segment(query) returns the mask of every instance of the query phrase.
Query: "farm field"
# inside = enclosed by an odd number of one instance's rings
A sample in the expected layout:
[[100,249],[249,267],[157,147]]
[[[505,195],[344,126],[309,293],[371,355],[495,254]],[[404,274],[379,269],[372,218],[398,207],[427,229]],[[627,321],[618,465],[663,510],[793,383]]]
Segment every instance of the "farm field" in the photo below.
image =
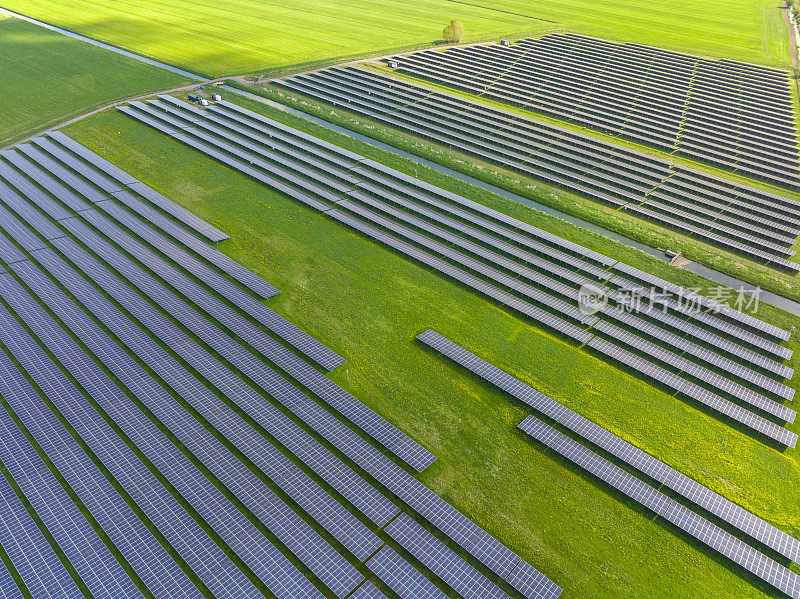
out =
[[137,0],[79,0],[67,3],[50,0],[4,0],[3,7],[208,75],[218,76],[396,49],[439,40],[443,26],[453,17],[464,21],[469,39],[530,34],[543,29],[566,28],[576,32],[690,52],[779,66],[789,66],[788,39],[777,3],[769,0],[735,0],[722,6],[709,0],[637,2],[630,0],[600,0],[578,6],[564,0],[529,2],[518,0],[488,0],[481,2],[362,0],[352,3],[328,1],[323,3],[240,0],[222,5],[205,0],[198,2],[171,0],[153,5]]
[[222,5],[210,1],[190,2],[179,0],[148,4],[136,0],[108,1],[81,0],[67,4],[55,1],[35,2],[13,0],[4,4],[7,8],[205,75],[216,76],[245,73],[263,69],[370,53],[387,52],[419,44],[427,44],[440,39],[443,27],[453,18],[459,18],[467,25],[467,39],[481,39],[510,34],[524,34],[551,27],[549,23],[467,4],[453,4],[447,0],[401,2],[396,0],[358,0],[354,2],[292,2],[240,0]]
[[9,18],[0,20],[0,90],[4,99],[0,117],[0,147],[38,131],[114,101],[140,94],[178,87],[189,82],[182,77],[142,63],[41,28],[17,19]]
[[[777,452],[708,415],[533,327],[469,292],[315,214],[291,200],[241,176],[122,115],[110,111],[68,128],[68,134],[231,235],[219,248],[284,291],[267,304],[346,357],[347,364],[330,374],[332,378],[437,455],[438,460],[420,479],[565,588],[564,597],[777,597],[756,581],[739,575],[727,564],[686,537],[515,431],[528,410],[423,348],[413,338],[428,327],[434,329],[663,460],[795,535],[800,531],[800,510],[793,491],[800,477],[795,451]],[[260,109],[271,116],[460,193],[604,253],[692,287],[702,280],[612,241],[423,168],[415,168],[396,157],[271,109]],[[786,328],[798,322],[795,318],[765,306],[759,316]]]

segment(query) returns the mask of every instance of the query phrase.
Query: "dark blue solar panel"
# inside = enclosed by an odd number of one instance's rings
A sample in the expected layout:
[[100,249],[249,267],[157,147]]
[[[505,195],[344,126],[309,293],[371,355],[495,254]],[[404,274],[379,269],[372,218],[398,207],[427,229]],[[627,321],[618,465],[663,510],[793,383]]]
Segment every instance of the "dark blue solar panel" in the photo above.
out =
[[[15,582],[13,577],[2,561],[0,561],[0,594],[7,599],[22,599],[23,595]],[[361,595],[364,597],[368,597],[368,595]]]
[[106,200],[107,196],[60,164],[39,149],[30,144],[20,144],[15,148],[27,156],[27,158],[56,177],[63,185],[67,185],[73,190],[88,200],[93,203]]
[[0,544],[9,556],[28,589],[35,597],[52,598],[64,597],[77,599],[83,597],[81,592],[11,487],[5,477],[0,476]]
[[[14,376],[15,369],[4,368],[5,360],[0,361],[4,376],[0,377],[0,391],[64,477],[136,572],[152,592],[171,597],[201,597],[199,592],[92,462],[25,380]],[[0,307],[0,337],[6,345],[44,392],[62,402],[80,402],[82,397],[42,351],[4,309]],[[0,279],[4,283],[10,279],[4,274]]]
[[372,558],[367,562],[367,566],[388,586],[403,599],[445,599],[447,596],[431,582],[386,545]]
[[31,224],[38,233],[47,239],[53,239],[65,235],[58,227],[24,200],[8,186],[0,182],[0,201]]
[[72,192],[65,186],[58,182],[56,179],[27,159],[19,152],[11,150],[11,151],[0,152],[0,154],[20,171],[32,179],[71,209],[76,211],[80,211],[89,208],[89,204]]
[[576,464],[683,530],[700,541],[785,593],[792,597],[800,597],[800,576],[745,543],[677,502],[591,451],[532,416],[528,416],[518,427]]
[[[287,509],[279,499],[207,432],[200,433],[201,428],[195,421],[192,448],[203,442],[204,450],[198,456],[286,545],[342,597],[360,582],[361,576],[323,541],[308,525]],[[282,564],[274,547],[215,491],[213,485],[197,472],[185,483],[178,479],[173,482],[182,492],[199,495],[197,508],[211,523],[218,522],[220,535],[234,548],[243,549],[241,557],[259,574],[265,577],[264,582],[279,593],[282,582],[270,573],[278,566],[283,566],[291,576],[298,576],[287,562]],[[126,354],[114,344],[77,308],[69,306],[66,297],[52,292],[49,304],[111,370],[144,401],[151,402],[156,398],[169,405],[168,395],[154,382],[147,378]],[[83,302],[148,363],[153,355],[157,361],[163,362],[155,345],[96,292],[86,289],[81,297]],[[76,292],[84,282],[50,252],[37,252],[37,258],[46,263],[64,285]],[[29,269],[20,268],[17,272],[42,294],[46,284]],[[184,413],[183,422],[172,427],[180,439],[187,434],[189,415]],[[168,468],[165,475],[175,471],[168,456],[155,457]],[[221,506],[217,515],[211,501],[215,499]],[[296,592],[310,593],[299,586]],[[222,518],[227,505],[228,516]],[[157,414],[164,413],[164,407]],[[316,596],[312,593],[302,596]]]
[[[200,306],[270,359],[313,391],[388,447],[421,469],[428,465],[433,459],[432,455],[350,395],[346,393],[313,368],[284,347],[254,327],[223,303],[204,291],[200,287],[165,264],[163,260],[148,252],[123,232],[111,226],[98,215],[90,219],[114,239],[154,271],[159,273],[190,299]],[[94,249],[108,246],[95,235],[89,233],[76,220],[66,220],[64,225]],[[273,328],[287,322],[258,303],[259,312],[263,314],[262,322],[273,323]],[[291,335],[290,330],[284,336]]]
[[[222,277],[206,267],[178,248],[173,246],[173,251],[167,252],[170,257],[176,259],[181,266],[187,267],[201,280],[209,284],[231,302],[243,310],[259,322],[304,353],[325,367],[332,367],[343,362],[341,358],[304,332],[281,317],[248,294]],[[140,243],[99,214],[86,212],[81,215],[136,256],[152,261],[153,254]],[[165,272],[165,265],[155,270],[160,273]],[[166,267],[167,271],[173,272],[172,268]],[[159,247],[162,251],[169,248]],[[108,203],[103,206],[112,207]]]
[[[58,245],[86,272],[133,314],[180,352],[182,347],[191,362],[213,381],[226,381],[232,397],[247,398],[253,412],[264,414],[265,409],[271,408],[258,396],[225,369],[220,367],[186,337],[149,305],[101,268],[71,241],[62,239]],[[364,534],[367,530],[359,524],[328,495],[309,481],[302,493],[290,493],[301,505],[347,546],[359,556],[364,550],[368,556],[374,551],[375,538]],[[357,505],[377,501],[382,510],[389,502],[337,460],[330,456],[330,461],[334,466],[328,471],[320,471],[321,476]],[[273,409],[266,413],[282,425],[265,423],[266,427],[291,449],[301,448],[310,455],[327,454],[326,450]],[[142,288],[158,297],[158,287],[134,266],[128,265],[122,271],[142,284]],[[275,460],[275,450],[261,449],[261,459]],[[179,306],[173,305],[176,314],[192,314],[191,310],[181,302]],[[113,263],[126,264],[105,250],[101,250],[103,255]],[[161,351],[150,348],[142,352],[145,357]],[[286,472],[278,472],[274,474],[280,482],[286,476]],[[46,261],[46,252],[40,252],[41,260]],[[117,325],[112,318],[108,324],[113,328]],[[262,363],[261,370],[270,372]]]
[[459,556],[407,515],[403,513],[385,528],[386,532],[399,544],[463,597],[468,599],[508,598],[507,594],[501,590]]
[[[239,588],[241,597],[256,596],[257,591],[176,500],[87,402],[76,395],[68,403],[61,398],[51,398],[76,430],[92,432],[85,435],[85,440],[117,480],[136,500],[138,504],[195,572],[213,590]],[[94,397],[123,397],[122,393],[99,368],[38,305],[17,286],[3,282],[0,292],[25,319],[38,336],[76,378],[84,389]],[[40,275],[26,277],[39,295],[51,305],[57,303],[61,308],[76,307],[45,278],[31,262],[17,265],[28,275]],[[84,336],[89,337],[93,331],[88,328]]]
[[122,189],[121,185],[117,183],[100,173],[91,168],[87,168],[82,161],[63,149],[46,137],[34,137],[31,142],[50,155],[94,185],[107,193],[113,193]]
[[[5,410],[0,410],[0,458],[24,493],[64,553],[92,594],[95,598],[142,597],[139,591],[52,473],[48,469],[30,443]],[[0,579],[0,595],[3,589],[3,581]]]
[[[9,239],[2,235],[0,235],[0,259],[7,264],[9,264],[27,259],[25,255],[18,249],[14,245]],[[2,218],[2,214],[0,212],[0,218]]]

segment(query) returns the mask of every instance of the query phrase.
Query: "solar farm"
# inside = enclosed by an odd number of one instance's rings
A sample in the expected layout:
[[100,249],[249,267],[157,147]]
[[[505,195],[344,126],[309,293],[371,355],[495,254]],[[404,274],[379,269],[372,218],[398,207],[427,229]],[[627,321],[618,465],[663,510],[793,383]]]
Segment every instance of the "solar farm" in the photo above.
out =
[[[651,10],[664,21],[645,25],[637,7],[603,0],[580,20],[558,2],[413,3],[405,8],[389,2],[284,6],[243,0],[232,5],[83,2],[74,5],[0,1],[0,44],[9,110],[0,111],[0,447],[0,598],[623,599],[800,599],[800,466],[795,375],[800,347],[800,175],[793,7],[737,5],[710,21],[707,42],[678,20],[687,7],[658,0]],[[621,16],[618,26],[590,24],[592,11]]]

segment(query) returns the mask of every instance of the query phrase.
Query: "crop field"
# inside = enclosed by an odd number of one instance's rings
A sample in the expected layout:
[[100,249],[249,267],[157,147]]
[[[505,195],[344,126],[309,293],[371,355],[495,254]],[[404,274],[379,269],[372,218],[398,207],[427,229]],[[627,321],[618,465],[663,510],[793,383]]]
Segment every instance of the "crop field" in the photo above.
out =
[[637,2],[633,0],[600,0],[579,5],[563,0],[550,0],[532,3],[519,0],[490,0],[475,2],[371,0],[281,3],[277,1],[238,0],[222,5],[206,0],[199,2],[169,0],[144,7],[137,0],[79,0],[67,3],[50,0],[7,0],[2,4],[10,9],[195,71],[215,76],[244,73],[274,67],[384,51],[440,40],[442,27],[453,17],[465,22],[468,39],[520,35],[544,29],[565,28],[582,33],[695,53],[781,66],[789,65],[788,42],[778,3],[771,0],[736,0],[720,5],[710,0]]
[[[689,405],[545,333],[462,288],[312,212],[291,199],[254,182],[120,114],[105,113],[68,128],[68,134],[231,235],[219,248],[284,291],[267,304],[345,357],[348,363],[330,374],[333,379],[437,455],[438,461],[420,476],[423,481],[559,584],[568,598],[778,597],[764,585],[742,574],[680,532],[576,469],[514,429],[529,410],[423,347],[413,337],[431,327],[732,500],[797,536],[800,531],[800,509],[794,491],[800,480],[796,451],[778,452]],[[261,107],[263,113],[443,186],[562,236],[688,286],[704,285],[703,280],[603,237],[486,192],[280,112]],[[764,305],[759,317],[788,328],[799,319]]]
[[465,23],[469,40],[532,32],[550,27],[550,23],[466,4],[453,4],[446,0],[400,2],[396,0],[358,0],[354,2],[291,2],[243,0],[221,4],[209,1],[199,2],[169,0],[144,8],[137,0],[108,1],[82,0],[70,2],[13,0],[4,4],[7,8],[203,74],[214,76],[251,72],[261,69],[383,51],[388,52],[403,47],[434,42],[441,39],[442,29],[451,19],[458,18]]
[[111,102],[139,94],[178,87],[189,82],[179,76],[139,62],[43,29],[16,19],[2,19],[0,23],[0,93],[4,99],[3,107],[0,111],[0,147],[35,132]]

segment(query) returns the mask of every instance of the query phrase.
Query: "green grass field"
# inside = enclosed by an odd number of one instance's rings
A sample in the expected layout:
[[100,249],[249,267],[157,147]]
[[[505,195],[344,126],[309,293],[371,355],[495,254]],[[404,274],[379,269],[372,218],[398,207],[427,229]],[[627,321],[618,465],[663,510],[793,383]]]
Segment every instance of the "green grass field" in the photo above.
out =
[[[269,305],[348,359],[330,377],[435,453],[439,460],[420,478],[566,589],[563,598],[753,599],[778,596],[752,577],[740,575],[729,563],[514,430],[528,410],[419,345],[413,338],[428,327],[436,330],[789,532],[800,535],[800,504],[795,493],[800,480],[797,451],[778,452],[689,405],[548,334],[428,270],[370,242],[288,198],[230,170],[120,114],[109,111],[67,128],[68,134],[232,235],[218,247],[283,290]],[[618,243],[422,167],[415,168],[402,159],[275,110],[259,106],[262,112],[440,185],[664,277],[694,287],[701,279]],[[800,320],[765,306],[759,316],[783,326],[800,325]]]
[[184,78],[168,72],[15,19],[2,19],[0,23],[0,93],[4,104],[0,112],[0,147],[44,129],[109,103],[139,94],[175,88],[188,83]]
[[275,0],[237,0],[223,4],[207,0],[192,2],[173,0],[149,4],[134,0],[77,0],[73,2],[12,0],[3,4],[8,8],[201,73],[217,76],[250,72],[261,69],[396,49],[439,40],[444,26],[453,18],[461,18],[466,25],[468,39],[480,39],[512,33],[523,34],[551,26],[546,22],[466,4],[454,4],[446,0],[368,0],[315,2],[308,0],[288,3]]
[[787,36],[776,0],[734,0],[721,5],[710,0],[657,0],[645,3],[632,0],[599,0],[577,4],[563,0],[477,0],[463,3],[446,0],[367,0],[282,3],[277,1],[237,0],[223,4],[207,1],[166,0],[158,3],[145,3],[140,0],[77,0],[67,3],[51,0],[7,0],[2,4],[8,8],[201,73],[218,76],[390,50],[437,41],[445,24],[454,17],[466,23],[468,39],[527,34],[538,30],[563,27],[583,33],[627,41],[633,41],[690,52],[781,66],[790,64]]

